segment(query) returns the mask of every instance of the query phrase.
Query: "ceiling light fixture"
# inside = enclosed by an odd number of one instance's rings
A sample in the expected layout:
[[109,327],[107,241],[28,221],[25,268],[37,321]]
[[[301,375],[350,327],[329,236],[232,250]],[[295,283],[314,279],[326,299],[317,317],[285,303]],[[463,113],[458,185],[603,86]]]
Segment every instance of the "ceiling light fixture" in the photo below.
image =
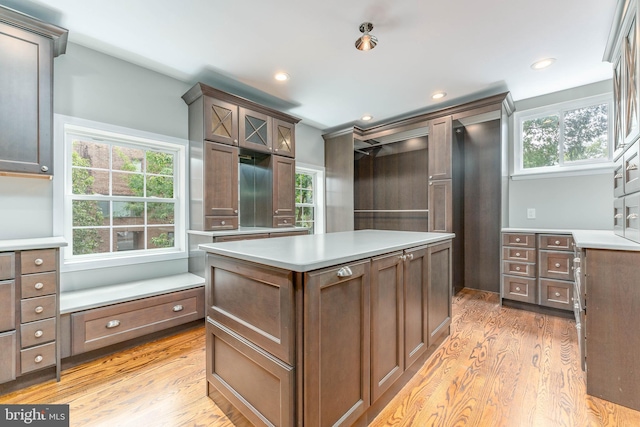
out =
[[535,62],[531,65],[531,69],[538,70],[546,68],[553,64],[556,60],[555,58],[546,58]]
[[367,51],[372,49],[376,46],[378,42],[377,38],[369,33],[373,28],[373,24],[369,22],[365,22],[360,25],[359,30],[364,34],[355,41],[355,47],[359,50],[363,51]]
[[361,117],[361,120],[365,121],[369,121],[372,120],[373,116],[369,115],[365,115]]
[[284,72],[279,72],[275,74],[274,78],[279,81],[286,81],[290,79],[290,75]]
[[432,99],[436,100],[439,99],[443,98],[447,95],[446,92],[444,92],[440,91],[442,92],[437,92],[432,95]]

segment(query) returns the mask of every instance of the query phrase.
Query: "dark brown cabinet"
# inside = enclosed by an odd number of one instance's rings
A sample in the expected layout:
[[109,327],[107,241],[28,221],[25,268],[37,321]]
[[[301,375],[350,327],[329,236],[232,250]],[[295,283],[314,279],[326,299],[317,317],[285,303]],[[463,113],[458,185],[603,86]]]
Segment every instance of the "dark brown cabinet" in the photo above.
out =
[[231,145],[238,145],[238,106],[209,96],[203,96],[204,112],[204,139],[215,142]]
[[429,181],[429,232],[451,232],[453,220],[452,213],[453,208],[452,179],[444,179],[446,180]]
[[0,81],[0,139],[0,170],[8,172],[44,175],[53,175],[53,146],[52,134],[53,104],[52,100],[53,80],[53,58],[66,51],[67,30],[48,24],[15,11],[0,6]]
[[277,119],[273,119],[273,151],[274,153],[282,156],[295,157],[295,125],[292,123]]
[[449,334],[451,322],[451,305],[452,291],[451,287],[452,275],[452,246],[450,242],[432,246],[428,248],[428,304],[427,313],[428,317],[429,347],[433,346],[440,337]]
[[272,144],[272,120],[268,115],[241,107],[239,110],[239,147],[246,148],[255,151],[269,154],[273,151]]
[[452,135],[453,129],[451,115],[429,121],[429,201],[428,205],[429,213],[429,232],[451,232],[453,228],[453,197],[452,174],[452,150],[453,144]]
[[204,175],[204,213],[205,217],[204,230],[235,229],[238,225],[238,151],[236,147],[206,142],[205,146],[204,161],[205,166]]
[[293,227],[295,223],[295,163],[294,159],[273,155],[272,160],[273,196],[272,203],[274,215],[273,220],[273,227]]
[[428,259],[426,246],[405,251],[404,272],[404,350],[404,357],[405,369],[409,368],[424,352],[428,347],[429,338],[427,313],[428,301]]

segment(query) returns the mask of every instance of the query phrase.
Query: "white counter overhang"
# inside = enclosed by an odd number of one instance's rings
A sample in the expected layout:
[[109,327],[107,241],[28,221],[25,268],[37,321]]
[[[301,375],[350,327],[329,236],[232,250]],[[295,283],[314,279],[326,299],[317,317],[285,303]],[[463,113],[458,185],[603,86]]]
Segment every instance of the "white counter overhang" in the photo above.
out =
[[455,237],[452,233],[410,232],[402,231],[369,230],[354,231],[284,237],[273,239],[248,240],[233,242],[200,244],[199,248],[210,253],[293,271],[304,272],[337,265],[415,247],[447,241]]
[[500,230],[504,233],[538,233],[551,234],[555,233],[572,234],[576,247],[584,249],[602,249],[611,250],[634,251],[640,251],[640,244],[634,242],[617,235],[612,230],[594,230],[572,229],[550,229],[546,228],[542,229],[530,228],[504,228]]
[[5,240],[0,240],[0,252],[4,251],[25,250],[30,250],[60,247],[62,247],[69,245],[63,237],[45,237],[43,238],[13,239]]

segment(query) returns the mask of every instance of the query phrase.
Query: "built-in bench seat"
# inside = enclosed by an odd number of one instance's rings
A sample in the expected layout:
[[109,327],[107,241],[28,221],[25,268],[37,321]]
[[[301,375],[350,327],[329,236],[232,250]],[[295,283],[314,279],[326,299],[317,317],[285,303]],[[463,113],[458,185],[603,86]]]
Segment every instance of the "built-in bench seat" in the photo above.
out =
[[118,284],[83,290],[60,293],[61,335],[61,357],[65,358],[108,347],[120,343],[142,337],[204,318],[204,278],[189,273]]

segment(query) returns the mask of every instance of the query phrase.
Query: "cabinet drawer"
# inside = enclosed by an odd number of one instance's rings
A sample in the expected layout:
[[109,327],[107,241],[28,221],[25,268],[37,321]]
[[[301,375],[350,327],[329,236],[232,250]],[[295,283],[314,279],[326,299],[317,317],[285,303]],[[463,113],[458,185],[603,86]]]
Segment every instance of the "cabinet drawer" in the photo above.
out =
[[573,264],[573,253],[569,252],[545,251],[540,251],[539,254],[540,258],[539,263],[539,277],[544,278],[550,278],[573,281],[573,272],[572,268]]
[[57,269],[56,255],[57,249],[45,249],[43,250],[39,250],[21,251],[21,274],[28,274],[58,270]]
[[290,236],[307,235],[309,234],[309,229],[304,229],[306,230],[298,231],[284,232],[280,232],[270,233],[270,238],[286,237]]
[[546,279],[540,279],[540,305],[567,310],[573,310],[573,283]]
[[71,314],[72,346],[72,354],[74,355],[138,337],[154,332],[199,319],[204,317],[204,293],[203,288],[192,289],[94,309]]
[[15,256],[13,252],[7,253],[0,253],[0,280],[4,280],[11,279],[15,278]]
[[273,228],[289,227],[293,227],[295,224],[295,220],[294,216],[274,216],[273,219]]
[[21,350],[20,354],[21,364],[21,373],[23,374],[57,364],[56,363],[55,351],[56,347],[55,342],[50,343],[27,349]]
[[503,259],[506,261],[518,261],[531,263],[535,263],[536,259],[536,254],[535,249],[521,248],[517,248],[503,247]]
[[265,238],[269,238],[269,234],[257,234],[239,235],[225,236],[215,237],[215,242],[228,242],[233,241],[252,240]]
[[503,246],[522,247],[535,248],[535,234],[513,233],[503,233]]
[[573,241],[572,236],[568,235],[547,235],[543,234],[539,236],[539,249],[549,249],[561,251],[573,251]]
[[639,144],[637,140],[625,153],[623,165],[624,169],[624,193],[629,194],[640,191],[640,184],[639,153]]
[[56,318],[51,318],[43,320],[24,324],[20,326],[21,348],[25,348],[53,341],[56,339]]
[[624,199],[624,237],[626,238],[640,243],[640,192],[626,197]]
[[15,328],[15,281],[12,280],[0,282],[0,332],[11,330]]
[[46,295],[55,294],[56,292],[57,272],[49,272],[47,273],[25,275],[21,277],[21,298],[29,298]]
[[238,216],[205,216],[204,226],[205,230],[229,230],[238,228]]
[[520,276],[535,277],[535,264],[524,263],[520,262],[504,261],[503,269],[503,273],[508,274]]
[[502,275],[503,285],[503,298],[507,299],[520,301],[534,304],[536,301],[536,278],[516,277]]
[[46,296],[27,299],[21,301],[21,322],[24,323],[40,320],[56,316],[56,296],[53,295]]

